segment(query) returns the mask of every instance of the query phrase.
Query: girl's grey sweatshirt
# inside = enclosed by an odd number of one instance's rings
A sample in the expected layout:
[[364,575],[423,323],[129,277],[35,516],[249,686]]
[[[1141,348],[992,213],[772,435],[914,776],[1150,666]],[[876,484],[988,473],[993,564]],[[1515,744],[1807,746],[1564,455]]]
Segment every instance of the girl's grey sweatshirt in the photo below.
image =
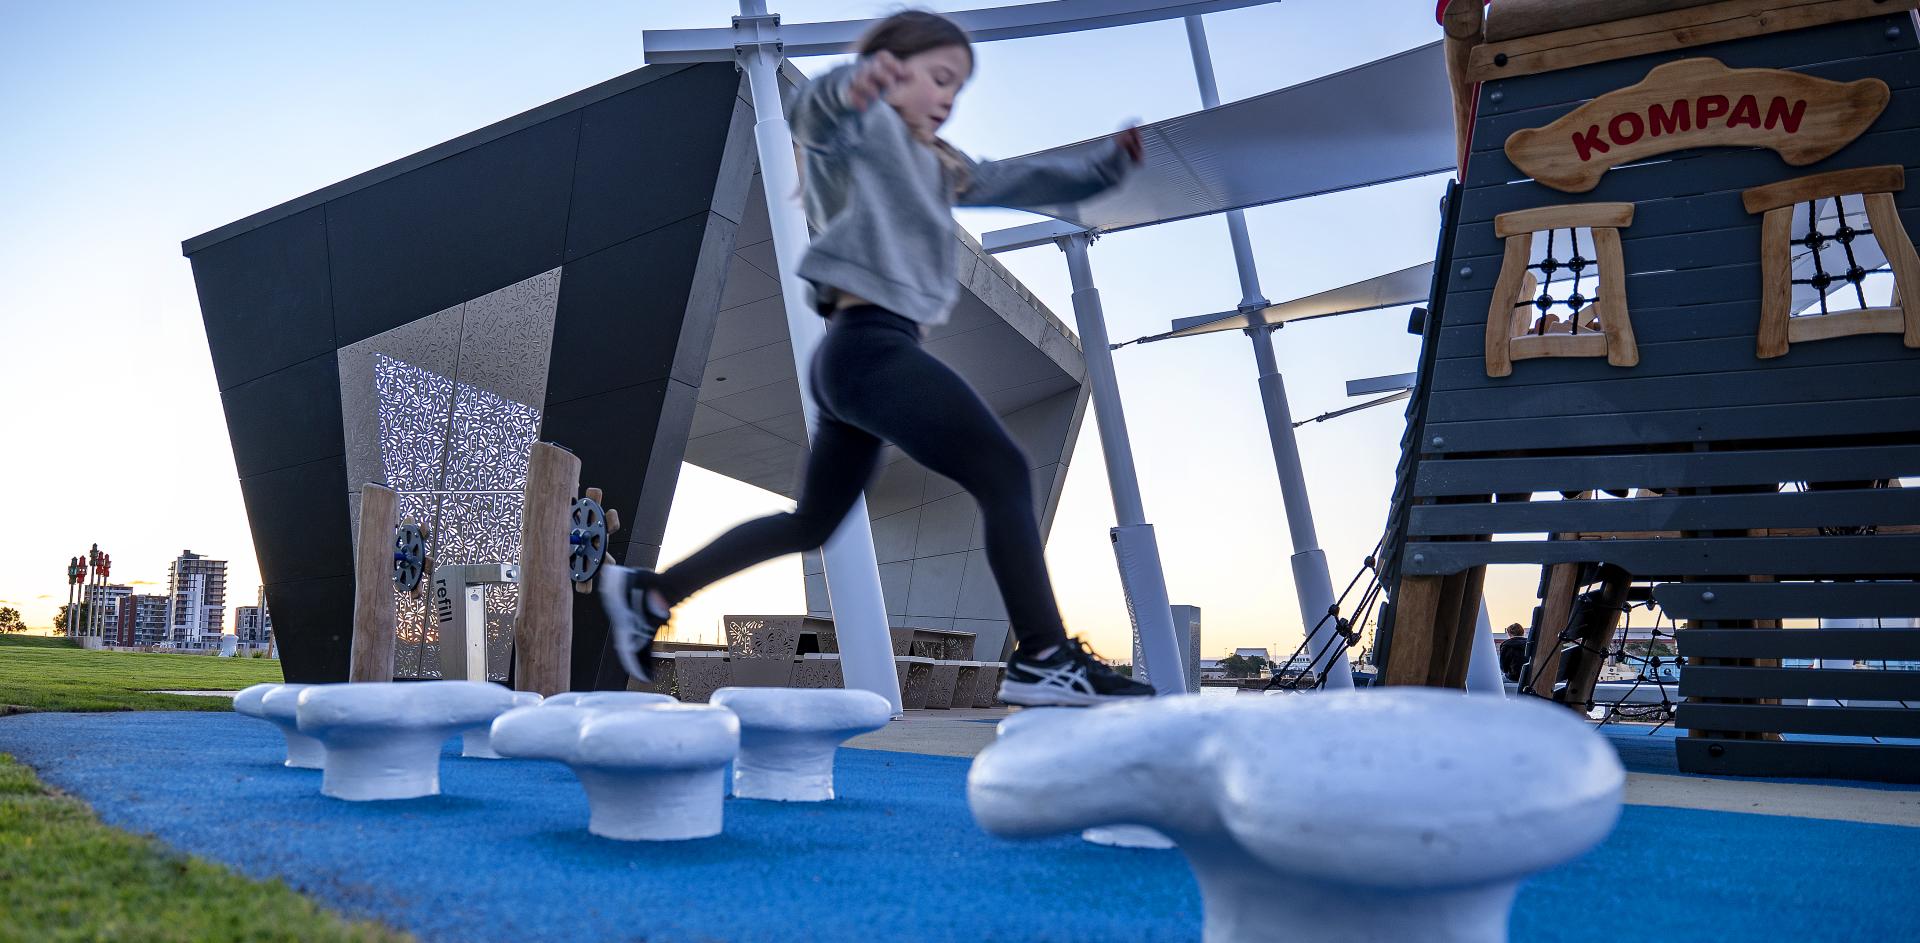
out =
[[927,326],[945,323],[958,294],[954,205],[987,205],[1023,208],[1054,206],[1082,201],[1119,183],[1131,167],[1131,158],[1116,144],[1099,159],[1051,157],[968,163],[968,173],[957,189],[950,181],[933,149],[917,141],[894,108],[879,100],[859,112],[852,107],[847,91],[856,66],[847,65],[825,74],[802,91],[792,111],[792,128],[802,149],[805,208],[815,235],[798,273],[814,287],[816,308],[830,311],[839,292],[847,292]]

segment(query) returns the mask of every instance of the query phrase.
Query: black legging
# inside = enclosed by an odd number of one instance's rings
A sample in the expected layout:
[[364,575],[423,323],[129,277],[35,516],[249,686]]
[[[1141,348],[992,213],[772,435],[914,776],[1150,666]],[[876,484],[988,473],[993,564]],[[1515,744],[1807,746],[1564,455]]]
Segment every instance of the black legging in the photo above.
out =
[[928,469],[952,479],[973,496],[983,510],[985,551],[1020,648],[1033,652],[1064,642],[1066,637],[1044,561],[1027,458],[983,400],[958,374],[919,347],[918,324],[879,307],[861,306],[836,312],[814,357],[811,375],[819,418],[796,510],[744,522],[659,575],[658,589],[675,605],[707,585],[761,562],[821,546],[842,521],[875,472],[884,439]]

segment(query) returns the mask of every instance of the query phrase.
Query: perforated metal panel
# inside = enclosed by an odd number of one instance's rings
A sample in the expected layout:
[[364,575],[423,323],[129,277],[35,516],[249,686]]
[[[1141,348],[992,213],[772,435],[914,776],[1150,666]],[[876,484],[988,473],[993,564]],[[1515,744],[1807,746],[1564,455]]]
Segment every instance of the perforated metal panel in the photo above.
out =
[[[440,564],[513,562],[518,559],[522,503],[530,447],[538,438],[545,389],[561,271],[557,268],[341,349],[339,357],[351,503],[357,515],[359,485],[370,480],[400,491],[399,515],[430,527],[429,555]],[[437,642],[424,597],[399,591],[395,675],[402,678],[439,677]],[[493,585],[487,592],[488,659],[495,680],[503,680],[518,587]]]

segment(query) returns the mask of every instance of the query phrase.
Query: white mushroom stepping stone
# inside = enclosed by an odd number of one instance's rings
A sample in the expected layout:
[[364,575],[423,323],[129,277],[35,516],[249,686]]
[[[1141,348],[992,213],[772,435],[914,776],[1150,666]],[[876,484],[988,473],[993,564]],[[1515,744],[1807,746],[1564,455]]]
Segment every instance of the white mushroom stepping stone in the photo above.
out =
[[548,704],[511,710],[492,724],[492,747],[504,756],[557,761],[569,765],[585,789],[590,809],[589,832],[615,840],[673,841],[709,837],[721,833],[725,792],[723,772],[740,748],[740,723],[731,711],[707,705],[606,703],[601,706],[555,705]]
[[[1176,846],[1170,839],[1148,827],[1132,824],[1115,824],[1086,828],[1081,834],[1082,839],[1093,844],[1114,847],[1160,850],[1172,849]],[[1043,707],[1021,709],[1007,716],[996,725],[996,737],[1005,737],[1029,725],[1048,722],[1051,717],[1071,717],[1082,708]]]
[[438,794],[441,747],[452,734],[484,724],[513,707],[515,691],[485,681],[427,681],[423,682],[365,682],[311,686],[300,693],[297,714],[300,731],[326,744],[326,757],[321,792],[326,796],[354,801],[416,798]]
[[325,749],[320,742],[300,732],[297,725],[296,710],[300,692],[310,686],[303,684],[279,684],[269,683],[249,687],[236,694],[233,707],[236,712],[268,721],[281,730],[285,741],[286,753],[284,765],[293,768],[320,769],[324,767]]
[[1118,824],[1145,825],[1171,838],[1185,854],[1202,890],[1206,941],[1505,941],[1511,905],[1521,880],[1587,852],[1605,838],[1618,819],[1625,773],[1608,743],[1566,708],[1532,699],[1498,700],[1421,687],[1272,698],[1168,698],[1068,712],[1052,711],[1004,734],[976,758],[968,779],[969,803],[986,830],[1004,836],[1042,836]]
[[891,721],[892,707],[884,697],[865,690],[740,687],[727,687],[714,692],[709,703],[729,709],[740,718],[741,743],[733,774],[734,797],[786,801],[824,801],[833,799],[833,762],[838,745],[853,736],[885,727]]
[[[467,730],[462,733],[462,756],[467,758],[498,759],[503,758],[490,746],[490,729],[493,718],[489,717],[482,725]],[[512,708],[539,705],[542,701],[542,696],[535,692],[513,692]]]
[[582,692],[564,692],[545,699],[543,703],[549,706],[571,706],[613,708],[676,703],[675,697],[661,693],[626,691],[586,691]]

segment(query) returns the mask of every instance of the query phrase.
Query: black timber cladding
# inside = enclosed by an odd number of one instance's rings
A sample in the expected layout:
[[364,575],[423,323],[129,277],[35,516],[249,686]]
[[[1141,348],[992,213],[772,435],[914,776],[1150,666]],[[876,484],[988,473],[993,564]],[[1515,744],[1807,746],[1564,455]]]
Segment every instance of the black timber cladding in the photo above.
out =
[[[697,374],[713,325],[686,323],[699,262],[731,252],[750,164],[741,164],[739,75],[729,63],[638,70],[186,241],[256,549],[288,681],[345,680],[352,606],[350,522],[337,350],[564,264],[540,435],[580,454],[583,484],[599,486],[627,521],[660,519],[637,511],[644,482],[652,485],[649,502],[670,500],[673,475],[648,475],[650,464],[678,467],[679,453],[663,454],[661,425],[689,421],[693,388],[674,376]],[[591,596],[576,597],[575,689],[603,681],[604,624]],[[633,530],[616,536],[614,556],[655,551],[659,536]],[[741,180],[720,184],[723,164]]]
[[[1920,632],[1910,629],[1806,631],[1740,629],[1746,620],[1913,617],[1920,569],[1920,501],[1913,490],[1871,487],[1875,481],[1920,476],[1920,354],[1890,334],[1796,343],[1778,359],[1760,360],[1755,351],[1761,284],[1760,221],[1740,204],[1744,189],[1828,171],[1884,164],[1904,165],[1909,182],[1893,199],[1908,234],[1920,232],[1920,53],[1913,16],[1902,13],[1483,83],[1451,244],[1444,241],[1415,405],[1411,405],[1384,570],[1398,577],[1455,575],[1489,563],[1613,563],[1650,582],[1667,616],[1692,625],[1676,633],[1684,657],[1678,723],[1695,732],[1678,743],[1680,767],[1688,772],[1867,778],[1920,783],[1920,747],[1778,739],[1776,735],[1913,737],[1920,728],[1920,671],[1900,671],[1900,662],[1920,662]],[[1635,84],[1659,64],[1695,57],[1715,58],[1730,68],[1779,68],[1842,82],[1873,76],[1889,84],[1892,99],[1867,131],[1824,161],[1793,168],[1768,149],[1692,148],[1613,168],[1587,194],[1564,193],[1532,182],[1507,159],[1502,146],[1514,131],[1547,125],[1600,95]],[[1525,360],[1503,379],[1485,374],[1485,321],[1505,249],[1492,224],[1498,214],[1540,206],[1617,201],[1635,205],[1633,224],[1620,229],[1626,298],[1641,360],[1627,369],[1598,358]],[[1665,496],[1562,501],[1553,493],[1636,488],[1667,489]],[[1830,659],[1824,669],[1777,666],[1796,657]],[[1544,539],[1577,533],[1622,535],[1606,540]],[[1782,483],[1828,483],[1803,493]],[[1854,699],[1851,707],[1818,705],[1830,698]],[[1754,576],[1822,582],[1751,582]],[[1812,697],[1813,707],[1776,702]]]
[[[1426,535],[1618,530],[1639,522],[1645,529],[1706,530],[1751,507],[1708,499],[1588,510],[1503,503],[1444,509],[1432,500],[1443,494],[1488,494],[1479,484],[1498,476],[1500,492],[1584,491],[1610,466],[1611,487],[1689,485],[1703,469],[1712,477],[1718,451],[1744,466],[1743,480],[1726,484],[1765,485],[1782,481],[1856,479],[1864,475],[1835,468],[1825,476],[1809,474],[1804,454],[1842,446],[1884,472],[1881,478],[1920,474],[1920,352],[1905,348],[1895,334],[1862,336],[1796,344],[1785,357],[1762,361],[1753,352],[1761,286],[1759,219],[1740,204],[1741,190],[1771,182],[1849,167],[1899,163],[1914,181],[1895,198],[1909,232],[1920,231],[1920,48],[1907,15],[1855,21],[1483,84],[1424,411],[1409,437],[1420,461],[1414,463],[1414,492],[1425,506],[1412,509],[1411,530]],[[1655,65],[1705,55],[1733,67],[1779,67],[1840,81],[1882,77],[1894,90],[1887,109],[1859,138],[1818,164],[1788,167],[1773,151],[1703,147],[1615,168],[1589,193],[1567,194],[1529,181],[1501,149],[1508,133],[1547,124],[1599,95],[1637,82]],[[1635,205],[1634,223],[1620,230],[1628,309],[1639,342],[1640,364],[1617,368],[1599,358],[1529,360],[1516,364],[1512,376],[1487,378],[1484,365],[1485,321],[1503,245],[1491,229],[1496,214],[1543,205],[1625,201]],[[1913,516],[1912,501],[1879,495],[1779,496],[1785,500],[1757,512],[1770,523],[1749,526],[1812,527],[1859,515],[1867,505],[1903,520]],[[1409,575],[1448,573],[1485,562],[1524,558],[1539,542],[1413,543],[1397,562]],[[1614,559],[1641,575],[1712,575],[1728,561],[1678,559],[1677,548],[1647,546],[1646,566]],[[1920,557],[1911,540],[1879,540],[1859,547],[1858,555],[1891,555],[1867,570],[1890,574],[1920,573]],[[1657,465],[1694,451],[1687,482],[1655,481]],[[1553,548],[1552,556],[1601,558],[1598,549]],[[1832,571],[1834,562],[1801,561],[1799,572]],[[1774,469],[1770,453],[1796,448]],[[1584,458],[1506,458],[1516,453]]]

